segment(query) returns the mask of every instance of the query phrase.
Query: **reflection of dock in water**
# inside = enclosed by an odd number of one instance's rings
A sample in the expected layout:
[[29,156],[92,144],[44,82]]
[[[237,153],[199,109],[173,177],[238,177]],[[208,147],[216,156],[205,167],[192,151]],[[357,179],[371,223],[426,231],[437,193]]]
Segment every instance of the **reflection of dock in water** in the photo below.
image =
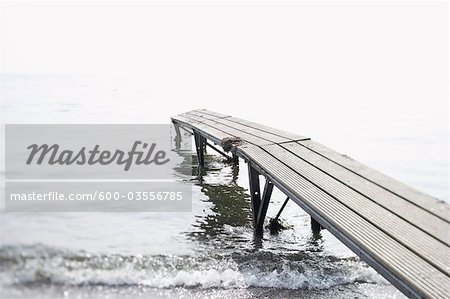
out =
[[[197,157],[190,152],[180,152],[179,154],[185,158],[178,168],[174,168],[179,175],[190,177],[195,180],[195,185],[199,186],[201,191],[206,197],[208,202],[211,202],[211,213],[196,216],[197,219],[193,225],[195,229],[190,235],[198,239],[207,239],[222,234],[227,226],[236,227],[250,226],[252,220],[249,202],[249,196],[246,189],[236,184],[239,169],[239,165],[229,165],[231,169],[228,182],[212,183],[208,183],[202,178],[206,171],[212,172],[216,171],[220,171],[223,166],[222,163],[216,162],[220,164],[220,168],[213,168],[207,169],[197,167]],[[205,155],[205,159],[210,166],[212,166],[212,161],[217,160],[217,156]]]

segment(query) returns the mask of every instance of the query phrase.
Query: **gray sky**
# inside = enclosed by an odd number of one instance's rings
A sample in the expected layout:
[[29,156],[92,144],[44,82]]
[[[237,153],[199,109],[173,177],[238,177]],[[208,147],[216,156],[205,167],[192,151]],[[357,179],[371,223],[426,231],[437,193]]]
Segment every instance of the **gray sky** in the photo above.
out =
[[[427,121],[423,126],[448,127],[448,6],[446,2],[267,2],[54,2],[0,2],[0,73],[142,74],[157,88],[179,92],[179,96],[191,101],[197,107],[208,101],[243,105],[247,102],[275,101],[280,112],[287,107],[310,110],[314,117],[333,118],[337,110],[347,119],[365,120],[370,114],[376,122],[376,114],[386,119],[426,117]],[[258,113],[247,108],[249,117]]]
[[[434,178],[448,176],[448,141],[449,137],[448,100],[449,7],[447,1],[435,2],[366,2],[157,2],[58,2],[0,2],[0,73],[126,75],[116,79],[119,93],[105,94],[101,100],[98,94],[80,96],[78,91],[63,91],[65,82],[56,76],[52,86],[38,86],[48,100],[38,103],[35,95],[10,89],[1,94],[2,105],[13,107],[17,114],[2,115],[2,122],[44,122],[62,117],[67,121],[67,115],[59,114],[25,113],[43,105],[49,109],[67,103],[88,108],[72,111],[71,117],[79,122],[96,122],[103,117],[116,115],[113,121],[166,122],[170,115],[198,108],[207,108],[309,136],[371,165],[394,174],[401,167],[413,166],[411,171],[398,171],[399,177],[408,173],[417,173],[417,186],[427,187],[424,177]],[[25,93],[35,104],[17,104],[17,97]],[[128,92],[121,95],[119,87],[126,82]],[[426,169],[434,169],[435,175],[421,173]],[[409,145],[408,138],[416,140],[414,148]],[[428,140],[439,140],[438,148]],[[143,101],[131,101],[140,97],[139,90]],[[23,90],[21,85],[12,85]]]

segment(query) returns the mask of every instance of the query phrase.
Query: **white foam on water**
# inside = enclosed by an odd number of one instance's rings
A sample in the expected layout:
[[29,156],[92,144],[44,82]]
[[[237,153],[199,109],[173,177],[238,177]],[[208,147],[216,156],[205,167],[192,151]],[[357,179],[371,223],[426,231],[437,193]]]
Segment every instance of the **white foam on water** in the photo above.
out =
[[255,287],[289,289],[327,289],[337,285],[350,284],[356,282],[379,283],[386,282],[374,270],[355,259],[333,259],[316,266],[291,259],[272,260],[265,255],[250,256],[248,259],[216,256],[115,256],[82,254],[74,255],[66,251],[60,251],[53,249],[45,250],[41,247],[34,248],[8,248],[2,247],[0,251],[0,258],[7,271],[0,269],[1,286],[5,287],[9,285],[58,285],[81,286],[90,285],[113,286],[143,286],[155,288],[171,288],[175,287],[196,288],[242,288]]

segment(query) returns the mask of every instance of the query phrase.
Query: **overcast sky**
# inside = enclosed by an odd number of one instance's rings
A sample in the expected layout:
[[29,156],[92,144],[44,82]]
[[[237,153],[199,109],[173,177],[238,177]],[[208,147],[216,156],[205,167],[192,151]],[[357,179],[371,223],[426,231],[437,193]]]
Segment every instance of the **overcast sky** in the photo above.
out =
[[[115,123],[132,120],[137,122],[168,121],[170,115],[198,108],[207,108],[252,120],[314,138],[328,145],[418,186],[426,188],[426,177],[445,187],[441,182],[448,173],[449,105],[448,48],[448,1],[432,2],[370,2],[364,1],[342,2],[158,2],[0,2],[0,73],[67,74],[99,74],[104,77],[114,74],[127,75],[110,89],[116,91],[126,82],[131,88],[128,93],[104,94],[101,102],[96,94],[61,94],[65,83],[56,76],[51,86],[38,86],[48,97],[48,102],[19,105],[16,100],[20,93],[13,88],[28,89],[19,82],[0,96],[3,104],[17,112],[2,116],[5,122],[47,122],[63,115],[42,114],[40,110],[32,114],[25,112],[41,105],[51,110],[68,103],[74,108],[87,103],[88,109],[74,110],[63,117],[81,122],[96,122],[104,116],[124,115],[124,119],[114,118]],[[139,89],[144,97],[132,103],[138,93]],[[31,91],[26,95],[34,102],[36,95]],[[417,173],[417,180],[408,174]],[[414,149],[407,140],[413,140]],[[382,145],[377,140],[386,140]]]
[[[436,120],[435,126],[448,127],[448,6],[447,1],[435,2],[244,2],[65,2],[0,2],[0,73],[54,73],[141,74],[146,76],[155,87],[177,92],[187,100],[200,103],[210,102],[242,104],[246,101],[276,101],[275,111],[286,111],[294,102],[303,101],[305,109],[321,109],[320,113],[310,110],[315,117],[332,117],[338,108],[344,117],[350,117],[344,111],[354,111],[354,117],[366,118],[368,112],[390,118],[427,116]],[[259,112],[248,109],[249,118]]]

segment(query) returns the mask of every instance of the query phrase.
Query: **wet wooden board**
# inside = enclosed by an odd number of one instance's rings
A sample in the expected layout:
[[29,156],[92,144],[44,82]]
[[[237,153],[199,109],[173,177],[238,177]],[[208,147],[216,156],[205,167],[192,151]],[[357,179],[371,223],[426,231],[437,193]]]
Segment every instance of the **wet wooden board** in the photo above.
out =
[[[296,142],[292,142],[280,145],[284,149],[292,153],[297,157],[304,161],[345,185],[366,198],[382,206],[392,213],[417,227],[448,246],[450,245],[450,224],[447,222],[412,203],[403,199],[403,198],[358,175],[344,167],[329,160]],[[406,210],[408,213],[395,214]]]
[[184,116],[194,122],[200,123],[202,124],[221,131],[229,136],[238,137],[244,141],[251,144],[260,145],[274,144],[275,142],[265,138],[259,137],[254,135],[229,126],[223,124],[216,121],[190,114],[184,114]]
[[200,122],[196,122],[189,118],[187,118],[181,115],[177,115],[172,117],[172,122],[182,126],[190,130],[195,130],[201,133],[205,137],[211,140],[216,144],[220,145],[222,140],[226,138],[234,137],[233,136],[210,126],[204,124]]
[[[222,120],[230,124],[235,125],[242,125],[248,128],[254,129],[260,132],[268,133],[276,136],[284,138],[290,141],[302,140],[306,140],[310,139],[310,138],[296,134],[284,131],[274,128],[259,124],[246,120],[230,116],[221,116]],[[191,111],[194,112],[201,113],[205,117],[210,117],[215,120],[219,120],[219,117],[214,117],[217,113],[203,109],[199,110]]]
[[[268,146],[264,146],[263,150],[270,154],[281,163],[287,165],[305,179],[325,193],[347,207],[390,236],[443,272],[450,276],[450,268],[447,269],[447,265],[450,265],[450,250],[449,246],[432,237],[431,235],[421,230],[416,226],[408,222],[386,209],[381,207],[375,202],[343,184],[319,169],[308,163],[279,145],[272,145]],[[404,211],[411,207],[406,204],[399,210]]]
[[228,115],[212,111],[210,111],[206,109],[198,109],[193,111],[198,111],[205,115],[208,115],[213,116],[217,118],[227,118],[232,116]]
[[235,154],[243,158],[321,224],[381,274],[408,296],[412,297],[449,298],[450,280],[450,221],[448,205],[378,172],[346,156],[336,152],[307,138],[222,114],[206,110],[194,110],[172,118],[174,122],[194,130],[218,144],[225,137],[241,138],[243,142],[234,149]]
[[219,118],[212,116],[202,114],[196,111],[194,111],[186,114],[187,117],[193,117],[197,120],[202,122],[215,124],[225,128],[226,127],[235,130],[236,134],[241,134],[245,133],[244,137],[249,138],[256,138],[264,140],[264,144],[271,143],[278,143],[289,142],[293,140],[263,131],[250,127],[237,123],[230,121],[229,122],[229,118]]
[[251,163],[255,163],[272,181],[278,187],[289,195],[297,203],[314,217],[339,239],[385,277],[409,296],[416,297],[448,298],[447,291],[450,287],[450,278],[419,256],[375,226],[369,221],[356,213],[335,199],[301,176],[295,171],[259,147],[253,146],[241,149],[243,156]]
[[321,155],[338,164],[345,167],[356,174],[390,191],[432,213],[440,217],[445,221],[450,222],[450,209],[449,205],[417,190],[411,187],[373,169],[345,155],[339,153],[331,149],[312,140],[307,141],[301,141],[299,143]]

